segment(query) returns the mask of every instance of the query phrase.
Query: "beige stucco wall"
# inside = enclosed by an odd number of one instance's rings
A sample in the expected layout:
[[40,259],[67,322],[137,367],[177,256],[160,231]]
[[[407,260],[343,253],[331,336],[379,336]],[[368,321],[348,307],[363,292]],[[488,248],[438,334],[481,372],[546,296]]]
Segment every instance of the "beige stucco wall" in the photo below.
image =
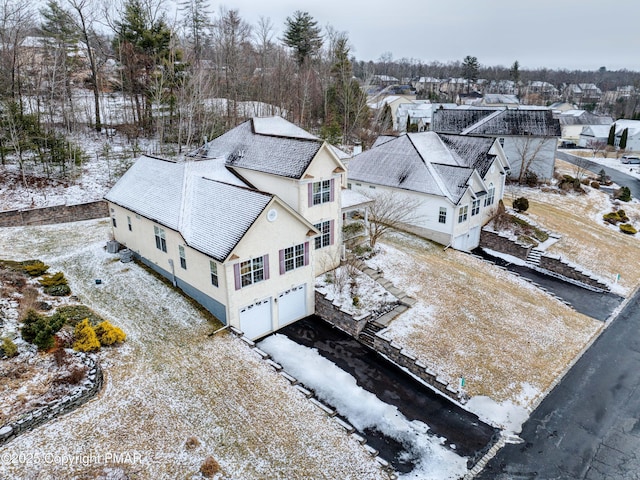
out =
[[[283,206],[274,200],[249,230],[230,255],[233,259],[223,263],[217,262],[219,287],[212,286],[210,278],[209,256],[187,246],[179,233],[116,205],[109,203],[110,214],[116,218],[117,226],[113,231],[116,240],[167,272],[172,273],[169,259],[173,260],[173,273],[181,280],[226,306],[227,323],[239,328],[239,310],[243,307],[269,297],[273,299],[280,293],[295,286],[307,283],[306,296],[306,307],[308,316],[314,313],[315,308],[313,291],[315,283],[313,237],[308,237],[309,228]],[[269,279],[240,289],[235,291],[234,264],[266,254],[269,254]],[[305,242],[310,241],[310,265],[279,275],[279,250]],[[156,248],[155,240],[154,225],[164,229],[167,247],[166,253]],[[184,246],[187,269],[182,269],[180,265],[179,245]],[[270,222],[265,218],[269,209],[275,209],[277,213],[276,221]],[[277,302],[272,302],[272,318],[278,318]],[[127,215],[132,219],[132,232],[127,229]]]

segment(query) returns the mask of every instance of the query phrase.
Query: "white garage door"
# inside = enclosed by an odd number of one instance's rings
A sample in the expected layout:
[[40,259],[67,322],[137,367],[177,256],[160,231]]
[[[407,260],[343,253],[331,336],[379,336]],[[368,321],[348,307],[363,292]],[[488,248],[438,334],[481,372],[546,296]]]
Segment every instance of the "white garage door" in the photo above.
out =
[[306,309],[306,284],[304,284],[281,293],[278,297],[278,303],[279,317],[278,326],[280,327],[307,316]]
[[480,233],[480,227],[478,226],[470,229],[468,233],[455,237],[452,243],[453,248],[458,249],[456,250],[471,251],[479,245]]
[[271,304],[271,298],[266,299],[240,309],[240,329],[248,339],[256,339],[272,331]]

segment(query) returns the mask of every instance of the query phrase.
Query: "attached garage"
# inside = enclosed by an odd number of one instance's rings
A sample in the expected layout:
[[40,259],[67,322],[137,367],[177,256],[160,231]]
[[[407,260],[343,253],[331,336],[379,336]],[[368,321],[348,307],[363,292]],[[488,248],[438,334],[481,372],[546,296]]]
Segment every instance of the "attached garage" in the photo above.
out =
[[272,306],[271,297],[240,309],[240,329],[247,338],[254,339],[259,338],[269,333],[273,330],[272,321]]
[[285,291],[279,294],[277,299],[278,305],[278,319],[277,328],[281,327],[307,316],[306,301],[306,283]]
[[455,237],[452,243],[452,248],[463,251],[470,251],[474,249],[479,245],[480,237],[480,226],[476,226],[471,228],[468,233],[463,234]]

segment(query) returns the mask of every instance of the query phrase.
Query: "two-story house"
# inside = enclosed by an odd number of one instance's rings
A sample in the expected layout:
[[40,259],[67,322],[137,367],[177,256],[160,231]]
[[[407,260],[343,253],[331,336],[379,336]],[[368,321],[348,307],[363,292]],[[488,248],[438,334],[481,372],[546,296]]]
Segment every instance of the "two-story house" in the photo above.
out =
[[237,327],[249,337],[255,339],[314,312],[315,308],[313,287],[316,276],[339,265],[341,249],[341,190],[346,181],[344,165],[327,143],[279,117],[252,119],[206,144],[179,162],[175,162],[144,156],[131,167],[106,196],[112,217],[114,239],[133,251],[140,260],[166,277],[210,311],[225,324]]

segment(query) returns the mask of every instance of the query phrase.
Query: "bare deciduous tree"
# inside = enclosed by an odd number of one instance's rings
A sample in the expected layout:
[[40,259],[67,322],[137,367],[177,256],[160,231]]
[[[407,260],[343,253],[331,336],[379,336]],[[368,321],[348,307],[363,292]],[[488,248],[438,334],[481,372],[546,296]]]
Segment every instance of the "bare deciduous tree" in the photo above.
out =
[[531,135],[525,135],[514,140],[514,144],[516,153],[515,164],[519,166],[518,183],[524,183],[527,175],[537,163],[541,162],[540,153],[550,142],[555,142],[556,138],[542,137],[535,137]]
[[418,209],[421,203],[418,199],[410,197],[394,192],[386,192],[374,195],[367,195],[375,201],[368,208],[370,247],[374,248],[378,240],[391,230],[406,229],[407,226],[420,220]]

